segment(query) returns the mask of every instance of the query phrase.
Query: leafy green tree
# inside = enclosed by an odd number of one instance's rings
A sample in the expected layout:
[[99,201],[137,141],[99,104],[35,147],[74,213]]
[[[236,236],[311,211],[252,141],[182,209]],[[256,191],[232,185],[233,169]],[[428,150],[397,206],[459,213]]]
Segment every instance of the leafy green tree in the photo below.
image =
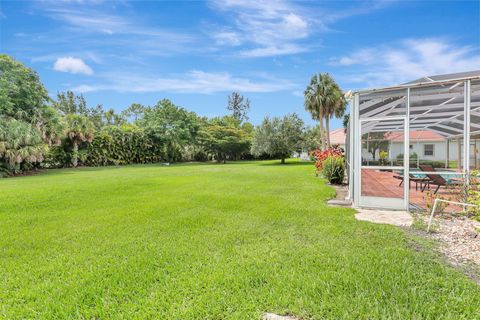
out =
[[371,133],[367,133],[362,136],[362,148],[366,149],[368,152],[372,154],[374,161],[376,158],[376,154],[377,150],[388,150],[389,145],[389,141],[385,139],[385,134],[382,132],[369,132]]
[[199,140],[204,148],[209,152],[214,154],[218,162],[222,161],[225,163],[227,159],[237,160],[242,154],[247,153],[250,147],[251,135],[250,126],[241,126],[238,124],[238,120],[227,116],[227,117],[211,119],[208,124],[203,127],[202,128],[199,135]]
[[251,150],[252,153],[257,156],[264,154],[281,158],[281,163],[284,164],[286,158],[290,156],[294,151],[298,151],[301,145],[303,140],[304,122],[295,114],[290,114],[280,118],[276,117],[271,119],[266,117],[260,125],[255,130]]
[[[306,110],[311,113],[312,119],[318,120],[320,125],[320,145],[323,150],[327,146],[331,147],[329,133],[329,120],[333,117],[340,117],[344,114],[347,102],[340,88],[333,78],[327,73],[313,75],[311,80],[304,93],[304,105]],[[324,125],[324,119],[325,121],[325,128]]]
[[95,107],[89,108],[88,112],[88,116],[94,125],[96,130],[101,130],[105,125],[104,117],[105,113],[105,111],[103,107],[104,106],[100,104]]
[[13,173],[17,173],[23,170],[28,170],[43,160],[44,156],[48,149],[48,145],[56,143],[61,139],[63,129],[60,117],[56,111],[48,106],[50,99],[47,91],[41,82],[36,72],[26,67],[21,63],[4,54],[0,54],[0,115],[1,145],[0,165],[6,170]]
[[67,92],[61,92],[57,93],[57,100],[52,104],[56,109],[64,115],[73,114],[78,114],[88,116],[89,109],[88,109],[86,101],[82,94],[78,96],[72,91],[68,90]]
[[85,99],[82,94],[78,96],[71,91],[61,92],[57,94],[57,99],[52,105],[63,115],[75,114],[88,117],[98,131],[105,125],[120,125],[126,122],[125,117],[121,114],[116,113],[114,109],[110,108],[109,110],[105,111],[102,105],[98,105],[92,108],[88,107]]
[[227,110],[231,111],[232,113],[233,118],[239,121],[240,123],[248,120],[248,116],[247,115],[250,108],[250,101],[248,98],[244,99],[244,98],[240,93],[236,92],[232,92],[228,97],[228,101]]
[[320,143],[318,138],[319,134],[319,126],[316,126],[312,127],[308,127],[304,130],[303,135],[301,146],[302,151],[312,151],[320,148]]
[[78,164],[79,152],[79,145],[83,142],[89,142],[93,141],[95,129],[93,124],[87,116],[76,114],[69,114],[65,117],[66,123],[66,135],[72,145],[72,158],[71,163],[75,168]]
[[47,105],[50,100],[47,91],[41,82],[36,72],[5,54],[0,54],[0,115],[12,118],[29,123],[33,123],[34,117],[38,116],[38,113]]
[[135,122],[140,119],[143,115],[145,111],[146,107],[138,103],[132,103],[128,108],[123,111],[122,112],[122,116],[127,119],[132,119],[132,117],[134,122]]
[[151,136],[155,143],[164,147],[166,156],[168,161],[175,161],[181,159],[183,149],[188,145],[194,143],[199,127],[199,123],[196,114],[188,111],[183,108],[177,106],[167,99],[163,99],[157,103],[154,107],[146,108],[144,114],[143,118],[139,120],[139,126],[144,128],[149,136]]
[[122,124],[126,121],[122,114],[117,114],[113,108],[111,108],[104,113],[106,124],[111,126],[113,125],[117,126]]

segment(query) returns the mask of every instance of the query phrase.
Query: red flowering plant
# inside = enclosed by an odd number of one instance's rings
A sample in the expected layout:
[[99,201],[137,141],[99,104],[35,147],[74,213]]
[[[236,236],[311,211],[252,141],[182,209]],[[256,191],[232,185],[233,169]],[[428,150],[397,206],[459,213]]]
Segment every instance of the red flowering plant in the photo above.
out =
[[323,167],[323,162],[329,157],[343,157],[343,149],[338,146],[339,145],[335,145],[331,147],[324,150],[316,150],[312,151],[312,156],[314,157],[315,161],[315,168],[316,166],[318,172],[322,171]]
[[317,177],[319,173],[325,178],[332,184],[339,184],[343,183],[345,175],[345,163],[344,159],[343,150],[337,145],[322,151],[320,150],[316,150],[312,152],[312,156],[315,158],[315,162]]

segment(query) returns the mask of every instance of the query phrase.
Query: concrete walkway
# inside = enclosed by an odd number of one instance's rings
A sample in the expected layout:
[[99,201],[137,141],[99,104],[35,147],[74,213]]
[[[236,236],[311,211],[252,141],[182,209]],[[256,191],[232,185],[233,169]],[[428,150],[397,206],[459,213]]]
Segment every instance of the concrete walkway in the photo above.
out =
[[394,211],[371,209],[357,209],[358,213],[354,216],[358,220],[366,221],[374,223],[383,224],[388,224],[398,226],[411,226],[413,221],[412,216],[408,212],[404,211]]

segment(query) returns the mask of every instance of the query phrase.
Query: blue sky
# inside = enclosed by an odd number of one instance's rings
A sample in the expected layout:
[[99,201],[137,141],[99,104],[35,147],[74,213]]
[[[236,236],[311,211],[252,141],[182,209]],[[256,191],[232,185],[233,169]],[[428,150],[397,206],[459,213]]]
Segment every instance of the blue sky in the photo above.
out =
[[[62,1],[4,1],[0,1],[0,51],[11,55],[37,71],[52,96],[58,91],[72,90],[78,93],[82,92],[90,105],[102,104],[120,111],[135,102],[150,105],[163,98],[169,98],[175,103],[202,115],[213,116],[226,114],[227,94],[232,91],[239,91],[251,100],[250,120],[258,124],[265,115],[273,116],[296,112],[309,123],[313,123],[303,107],[302,93],[314,72],[330,72],[344,90],[396,84],[427,75],[480,69],[480,1],[247,1],[243,0],[205,1],[111,1],[94,0]],[[335,121],[333,127],[341,126],[340,121]]]

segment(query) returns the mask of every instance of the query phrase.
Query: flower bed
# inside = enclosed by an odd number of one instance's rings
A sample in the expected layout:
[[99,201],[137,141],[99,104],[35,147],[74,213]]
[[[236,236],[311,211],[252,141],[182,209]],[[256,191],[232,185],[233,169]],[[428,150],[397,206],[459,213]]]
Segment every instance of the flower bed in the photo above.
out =
[[316,150],[312,152],[312,156],[314,157],[316,170],[317,175],[320,174],[327,179],[330,183],[335,184],[340,184],[343,182],[345,174],[345,162],[343,152],[343,150],[337,146],[332,147],[324,150]]

